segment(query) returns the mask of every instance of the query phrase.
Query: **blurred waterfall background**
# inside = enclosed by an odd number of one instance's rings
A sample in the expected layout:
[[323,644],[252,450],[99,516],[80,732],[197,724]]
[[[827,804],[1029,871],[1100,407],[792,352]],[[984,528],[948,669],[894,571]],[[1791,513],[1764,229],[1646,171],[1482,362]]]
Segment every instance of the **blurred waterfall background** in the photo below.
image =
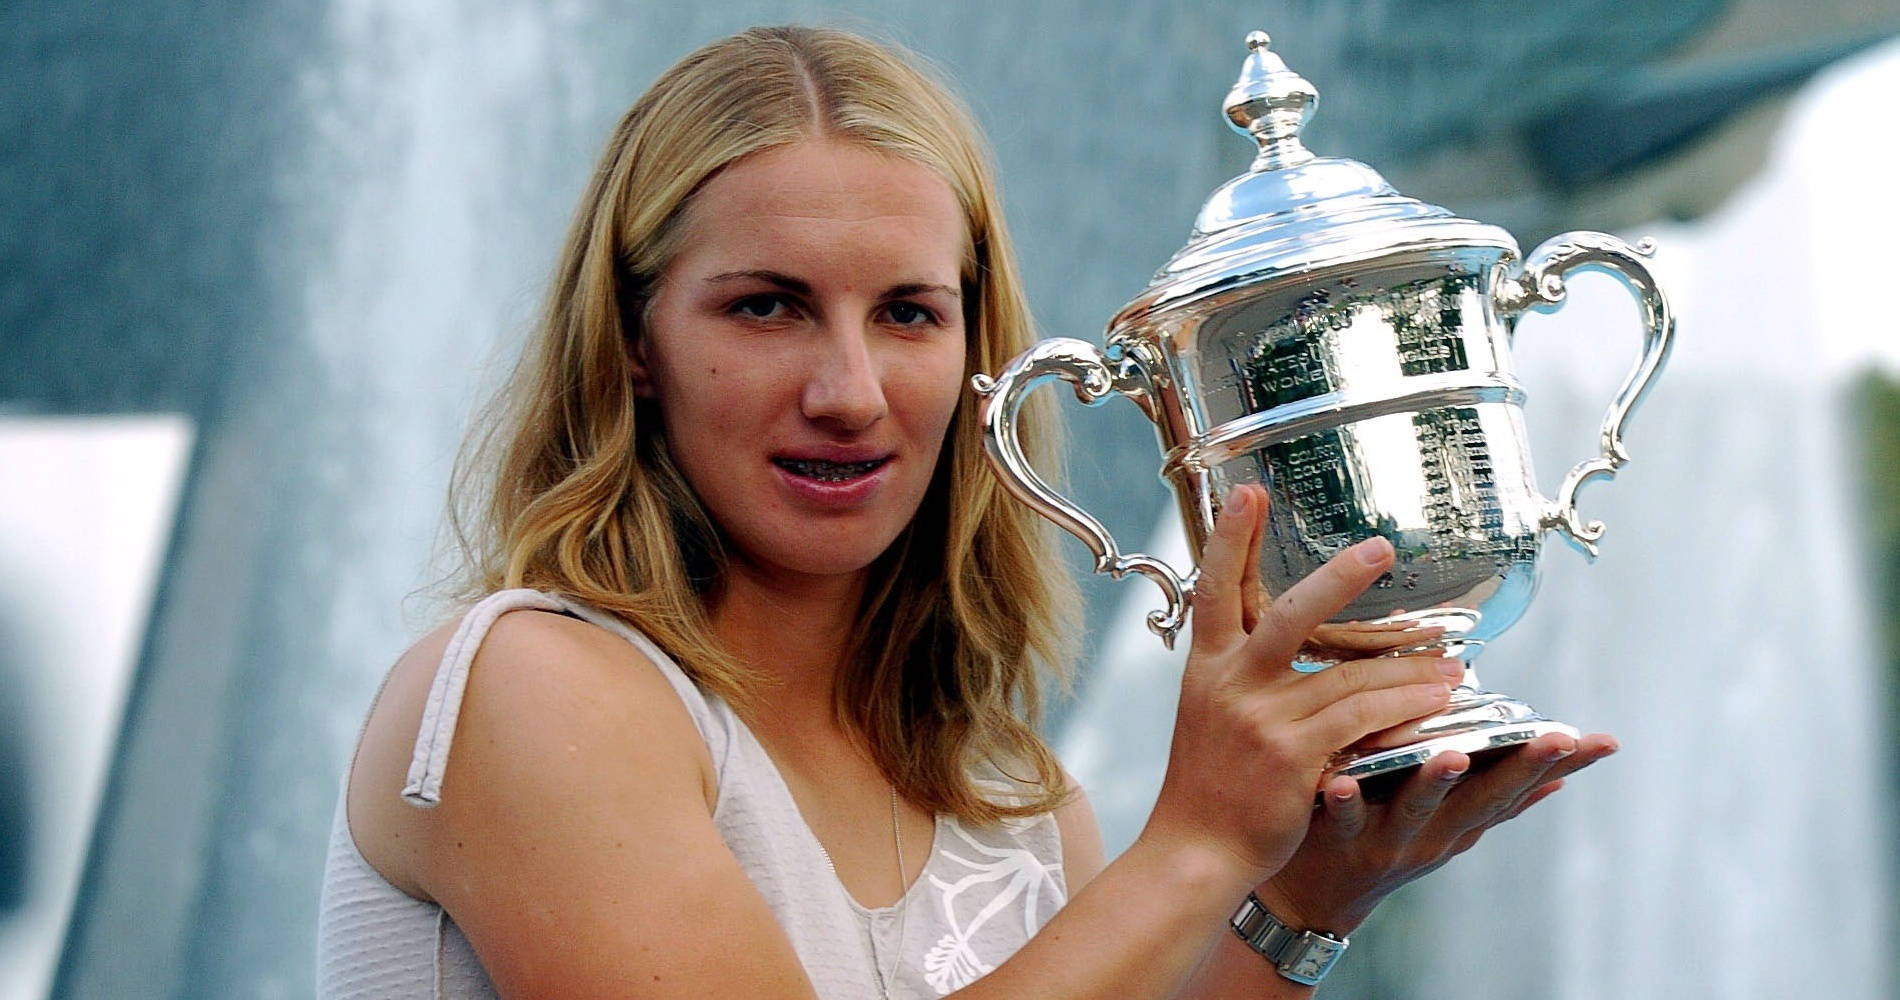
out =
[[[1335,0],[1192,4],[763,2],[699,5],[601,0],[68,2],[0,8],[0,638],[0,998],[309,997],[317,886],[331,809],[356,728],[385,668],[433,614],[408,596],[427,583],[447,469],[467,418],[519,346],[572,204],[612,123],[655,74],[696,45],[753,23],[833,23],[910,45],[956,80],[994,142],[1012,228],[1044,333],[1090,338],[1180,244],[1201,201],[1249,158],[1219,113],[1252,27],[1323,94],[1308,145],[1369,162],[1404,192],[1509,227],[1525,248],[1568,228],[1652,236],[1682,323],[1677,356],[1629,430],[1633,464],[1582,502],[1611,526],[1596,566],[1553,544],[1533,611],[1483,658],[1486,681],[1571,722],[1622,737],[1623,753],[1380,910],[1324,991],[1330,997],[1889,997],[1895,984],[1894,639],[1900,632],[1900,326],[1880,297],[1900,210],[1891,198],[1900,0],[1593,0],[1543,5]],[[1152,587],[1089,580],[1088,654],[1073,703],[1056,710],[1049,729],[1092,794],[1113,850],[1137,832],[1159,777],[1178,667],[1140,627]],[[1592,447],[1599,414],[1636,345],[1634,309],[1613,282],[1578,279],[1565,309],[1519,327],[1518,356],[1544,488]],[[1128,546],[1175,547],[1152,434],[1132,406],[1071,413],[1075,491]]]

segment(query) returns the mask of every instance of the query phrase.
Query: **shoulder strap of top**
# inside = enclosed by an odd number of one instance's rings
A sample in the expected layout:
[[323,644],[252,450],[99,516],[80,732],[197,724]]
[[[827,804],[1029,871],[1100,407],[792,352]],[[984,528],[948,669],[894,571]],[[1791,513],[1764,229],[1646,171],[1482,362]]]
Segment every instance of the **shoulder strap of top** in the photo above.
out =
[[472,661],[491,626],[505,612],[521,609],[564,611],[564,606],[553,598],[535,590],[513,589],[497,592],[477,603],[465,616],[445,649],[423,709],[419,731],[402,795],[410,804],[426,808],[439,804],[441,786]]
[[514,610],[529,609],[567,613],[625,639],[655,665],[677,693],[713,756],[716,775],[722,775],[731,729],[724,703],[701,692],[676,662],[649,639],[625,623],[590,606],[555,595],[529,589],[501,590],[481,600],[466,614],[445,649],[424,707],[403,796],[410,804],[427,809],[439,804],[444,774],[472,662],[490,628],[501,615]]

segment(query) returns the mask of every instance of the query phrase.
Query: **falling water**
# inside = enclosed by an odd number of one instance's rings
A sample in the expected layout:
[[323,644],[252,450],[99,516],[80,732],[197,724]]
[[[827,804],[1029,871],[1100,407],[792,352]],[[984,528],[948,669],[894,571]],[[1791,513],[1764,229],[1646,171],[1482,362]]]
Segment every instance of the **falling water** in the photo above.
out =
[[[175,77],[196,90],[151,95],[169,106],[288,102],[281,158],[258,163],[279,195],[264,219],[265,276],[183,273],[239,285],[264,305],[234,312],[252,318],[204,438],[142,682],[144,713],[129,730],[118,813],[95,852],[90,915],[76,923],[62,974],[69,995],[305,996],[318,871],[336,779],[377,676],[413,627],[397,611],[427,553],[448,460],[490,356],[517,342],[588,160],[629,98],[691,45],[755,21],[800,18],[882,26],[954,65],[998,147],[1027,280],[1050,332],[1085,332],[1178,243],[1193,209],[1239,155],[1215,108],[1241,33],[1264,16],[1255,4],[1127,5],[1108,18],[1060,4],[1003,4],[975,18],[961,4],[871,2],[711,5],[340,0],[248,7],[243,25],[296,31],[259,49],[295,65],[295,95],[233,71]],[[1848,302],[1817,275],[1781,267],[1788,240],[1748,260],[1707,234],[1659,233],[1675,247],[1696,243],[1698,269],[1678,274],[1686,340],[1754,341],[1748,350],[1686,346],[1631,434],[1638,464],[1584,499],[1613,525],[1602,564],[1588,570],[1559,548],[1534,615],[1488,655],[1486,679],[1573,721],[1623,736],[1626,754],[1382,915],[1338,975],[1342,986],[1418,975],[1416,995],[1534,995],[1602,996],[1619,984],[1641,993],[1879,996],[1883,873],[1873,852],[1871,661],[1850,564],[1832,400],[1839,368],[1792,365],[1812,352],[1769,350]],[[1131,837],[1160,778],[1172,681],[1135,614],[1065,739],[1116,843]],[[1525,366],[1540,454],[1566,457],[1588,445],[1595,401],[1616,375],[1558,355],[1565,335],[1553,320],[1548,333],[1525,326]],[[1343,6],[1265,11],[1314,49],[1365,43],[1364,21]],[[1765,940],[1770,918],[1821,938],[1830,964],[1792,991],[1783,939]],[[46,89],[79,100],[67,49],[53,49]],[[1764,189],[1737,228],[1792,221]],[[105,35],[149,46],[146,3]],[[243,217],[261,198],[176,209]],[[1797,276],[1816,298],[1758,300]],[[178,142],[112,129],[114,146]],[[1143,524],[1136,497],[1104,514]],[[1607,638],[1588,637],[1576,621],[1613,622]],[[51,5],[47,23],[64,23],[80,5]],[[1076,95],[1111,99],[1075,118]],[[1857,196],[1881,183],[1849,178],[1840,187]],[[82,314],[114,300],[86,289]],[[1522,915],[1550,911],[1561,935]],[[161,323],[152,340],[185,349]]]

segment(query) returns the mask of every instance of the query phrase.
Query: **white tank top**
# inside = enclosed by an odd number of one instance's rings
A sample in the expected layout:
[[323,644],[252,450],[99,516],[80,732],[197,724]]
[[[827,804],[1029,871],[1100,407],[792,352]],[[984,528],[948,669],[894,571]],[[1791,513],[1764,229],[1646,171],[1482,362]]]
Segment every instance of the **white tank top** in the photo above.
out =
[[[1067,901],[1058,827],[1051,813],[990,828],[967,825],[950,816],[938,816],[931,851],[921,875],[896,905],[865,909],[846,892],[764,748],[724,701],[701,691],[663,651],[628,625],[589,606],[540,591],[510,590],[491,595],[468,612],[446,648],[423,712],[404,798],[423,808],[437,803],[470,664],[490,625],[506,611],[529,608],[570,614],[621,636],[654,663],[678,693],[710,751],[718,785],[713,817],[717,830],[778,918],[821,999],[936,998],[969,984],[1012,955]],[[317,940],[318,1000],[464,999],[496,996],[467,939],[439,906],[407,896],[377,873],[358,852],[348,828],[345,793],[335,810],[322,891]],[[1012,787],[994,770],[978,777],[1000,796]]]

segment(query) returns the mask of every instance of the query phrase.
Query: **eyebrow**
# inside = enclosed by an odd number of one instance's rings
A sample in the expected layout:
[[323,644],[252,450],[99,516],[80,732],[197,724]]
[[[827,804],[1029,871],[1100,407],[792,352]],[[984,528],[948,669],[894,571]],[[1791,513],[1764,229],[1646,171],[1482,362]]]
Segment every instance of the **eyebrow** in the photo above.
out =
[[[795,293],[808,296],[813,293],[812,285],[807,281],[784,273],[766,269],[749,269],[716,274],[706,279],[707,283],[720,283],[738,280],[755,280],[762,281]],[[910,282],[892,286],[879,297],[884,300],[908,297],[928,292],[941,293],[960,300],[962,296],[961,289],[941,284],[924,282]]]
[[929,292],[941,293],[955,299],[961,299],[962,295],[961,289],[934,283],[908,283],[897,285],[888,290],[883,297],[887,299],[903,298]]
[[810,295],[813,287],[804,280],[779,272],[768,270],[756,269],[726,272],[709,277],[706,283],[719,283],[737,280],[760,280],[802,295]]

